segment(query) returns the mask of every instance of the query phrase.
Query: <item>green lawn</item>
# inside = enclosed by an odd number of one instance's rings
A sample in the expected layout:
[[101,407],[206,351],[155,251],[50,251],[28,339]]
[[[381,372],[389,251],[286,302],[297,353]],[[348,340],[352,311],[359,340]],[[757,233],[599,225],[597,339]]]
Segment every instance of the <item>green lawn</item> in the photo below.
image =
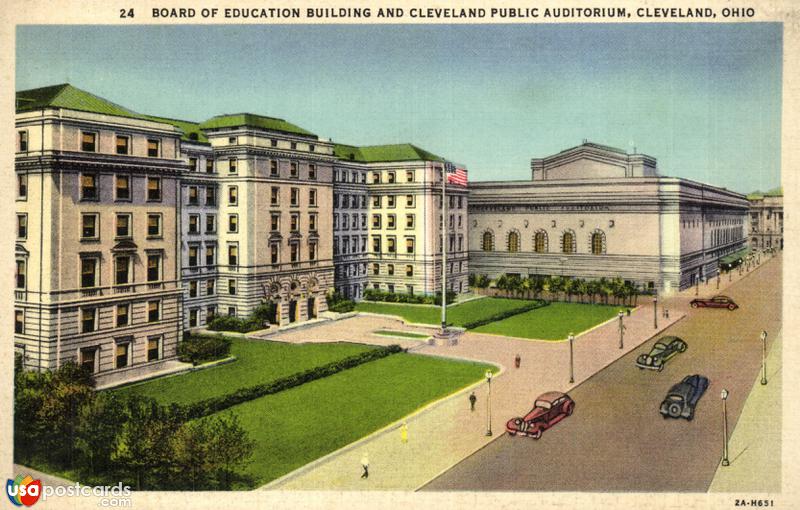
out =
[[152,397],[162,404],[176,403],[185,404],[228,393],[240,388],[268,382],[293,374],[373,349],[374,347],[367,345],[345,343],[297,344],[240,339],[233,339],[231,353],[237,357],[236,361],[221,366],[203,369],[198,371],[159,379],[114,390],[120,394],[138,394]]
[[[447,306],[447,322],[452,325],[457,326],[502,312],[507,310],[520,308],[534,301],[488,297],[469,301],[465,303]],[[402,316],[407,322],[426,324],[441,324],[441,307],[435,306],[405,305],[407,304],[369,302],[363,301],[356,304],[356,310],[359,311]]]
[[[481,379],[489,365],[456,361],[410,354],[397,354],[273,395],[266,396],[234,407],[228,411],[237,414],[242,425],[257,445],[250,464],[244,469],[253,479],[254,486],[259,486],[365,436],[431,402]],[[354,476],[358,476],[358,466],[354,466]]]
[[431,335],[427,334],[417,333],[404,331],[386,330],[378,330],[373,333],[382,336],[397,337],[401,337],[415,339],[425,339],[430,337]]
[[547,306],[513,316],[500,321],[481,326],[472,331],[480,333],[487,333],[524,338],[550,340],[559,340],[567,338],[570,332],[577,334],[609,319],[616,316],[621,307],[616,306],[553,302]]

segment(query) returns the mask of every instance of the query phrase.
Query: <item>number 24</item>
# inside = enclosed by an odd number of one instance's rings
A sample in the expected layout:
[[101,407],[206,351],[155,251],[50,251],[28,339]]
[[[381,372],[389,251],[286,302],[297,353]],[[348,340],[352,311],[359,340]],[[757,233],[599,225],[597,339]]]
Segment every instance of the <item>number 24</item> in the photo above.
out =
[[135,9],[132,8],[128,9],[120,9],[120,18],[134,18],[134,10]]

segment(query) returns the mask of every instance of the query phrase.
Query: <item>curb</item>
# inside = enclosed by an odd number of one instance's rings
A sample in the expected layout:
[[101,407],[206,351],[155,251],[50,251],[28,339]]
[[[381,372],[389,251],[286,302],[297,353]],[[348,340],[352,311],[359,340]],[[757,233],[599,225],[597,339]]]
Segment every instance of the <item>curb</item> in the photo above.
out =
[[188,373],[229,364],[237,360],[237,356],[231,355],[227,357],[195,366],[191,365],[169,373],[154,375],[156,376],[136,380],[120,382],[120,384],[105,386],[100,388],[96,388],[97,391],[103,391],[128,387],[151,382],[155,380],[168,378]]

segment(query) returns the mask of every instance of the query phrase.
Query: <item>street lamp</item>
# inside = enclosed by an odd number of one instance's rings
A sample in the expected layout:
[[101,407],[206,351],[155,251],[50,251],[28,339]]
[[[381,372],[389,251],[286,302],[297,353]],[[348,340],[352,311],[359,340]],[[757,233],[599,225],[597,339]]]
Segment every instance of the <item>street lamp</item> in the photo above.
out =
[[573,348],[574,336],[571,331],[568,336],[569,343],[570,361],[570,377],[569,382],[574,384],[574,363]]
[[487,402],[487,430],[485,434],[487,436],[492,436],[491,423],[491,382],[493,375],[491,371],[489,370],[485,371],[485,375],[488,387]]
[[762,341],[762,370],[761,385],[767,385],[766,366],[766,345],[767,331],[762,330],[760,337]]
[[722,389],[721,395],[723,412],[723,453],[722,466],[729,466],[728,453],[728,443],[727,420],[727,416],[726,401],[728,397],[729,393],[726,389]]
[[654,329],[658,329],[657,316],[657,296],[656,294],[653,298],[654,322]]
[[699,285],[700,281],[699,276],[698,277],[696,280],[695,291],[695,295],[698,296],[699,294]]
[[717,276],[716,281],[716,289],[719,290],[721,275],[721,268],[718,268]]
[[624,348],[623,339],[623,334],[625,327],[623,323],[623,315],[624,315],[622,311],[618,311],[619,325],[619,339],[620,337],[619,349],[623,349]]

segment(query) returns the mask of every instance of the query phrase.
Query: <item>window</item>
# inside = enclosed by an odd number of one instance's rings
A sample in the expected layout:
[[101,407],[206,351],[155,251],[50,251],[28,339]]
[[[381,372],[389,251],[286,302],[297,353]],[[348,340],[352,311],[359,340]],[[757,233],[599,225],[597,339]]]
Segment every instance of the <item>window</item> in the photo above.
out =
[[406,252],[409,254],[413,254],[415,250],[414,247],[414,239],[412,238],[407,238],[406,241]]
[[413,276],[414,272],[414,270],[413,265],[406,265],[406,276],[409,277]]
[[605,253],[605,236],[601,231],[597,231],[591,234],[591,253],[597,255]]
[[380,264],[376,263],[375,263],[371,266],[373,266],[373,275],[379,275],[380,273]]
[[98,200],[97,175],[93,174],[81,174],[81,200]]
[[232,173],[237,173],[237,159],[235,158],[230,158],[229,161],[229,173],[234,174]]
[[308,243],[309,256],[309,260],[313,261],[316,260],[317,256],[317,243],[312,241]]
[[413,229],[414,227],[415,222],[415,218],[413,214],[409,214],[407,215],[406,216],[406,228],[409,229]]
[[381,208],[381,196],[373,196],[373,207],[376,208]]
[[97,214],[91,213],[93,214],[81,214],[81,240],[96,240],[99,236],[99,218]]
[[160,281],[161,277],[161,254],[147,254],[147,282],[155,282]]
[[390,196],[387,196],[387,207],[392,208],[394,208],[396,204],[396,196],[392,195],[388,195]]
[[291,242],[293,243],[290,243],[290,260],[293,264],[299,261],[299,243],[295,242]]
[[273,147],[277,147],[277,140],[275,139],[271,139],[270,142],[271,146]]
[[297,148],[297,143],[295,142],[290,142],[290,146],[291,150],[296,150]]
[[154,300],[152,301],[148,301],[147,306],[147,310],[148,322],[156,322],[160,320],[160,300]]
[[196,308],[192,308],[189,312],[189,326],[190,328],[195,327],[197,327],[198,323],[198,311],[200,311]]
[[194,172],[198,171],[198,159],[195,157],[191,157],[190,156],[188,166],[189,164],[190,171]]
[[148,238],[161,237],[161,214],[156,213],[152,213],[147,215],[147,234]]
[[215,280],[211,279],[210,279],[206,281],[206,293],[209,297],[215,294]]
[[213,319],[216,315],[216,306],[207,306],[206,317],[207,322],[209,322],[213,320]]
[[26,260],[16,260],[16,289],[26,289]]
[[229,295],[236,295],[236,288],[237,288],[235,279],[229,279],[228,282],[228,291]]
[[126,175],[115,175],[115,188],[116,200],[131,200],[130,187],[130,177]]
[[192,298],[197,297],[198,293],[198,288],[197,281],[190,281],[189,284],[189,297]]
[[395,172],[388,172],[387,177],[387,181],[390,185],[391,184],[395,183]]
[[228,245],[228,265],[234,266],[238,265],[238,245]]
[[16,334],[24,334],[24,310],[15,310],[15,330],[14,330]]
[[295,162],[291,162],[290,165],[290,177],[295,178],[297,178],[299,174],[298,173],[298,164]]
[[193,214],[188,217],[189,226],[188,230],[189,234],[199,234],[199,215],[195,215]]
[[115,259],[115,279],[114,281],[115,285],[120,285],[129,284],[131,281],[130,274],[131,260],[131,256],[117,256]]
[[236,315],[236,307],[232,306],[229,306],[227,310],[227,315],[233,317],[237,316]]
[[373,249],[373,253],[377,253],[376,254],[381,252],[381,240],[380,236],[373,236],[373,241],[372,245]]
[[[314,164],[309,164],[308,171],[308,179],[311,180],[316,180],[317,178],[317,172],[316,165]],[[312,149],[311,149],[313,152],[313,146],[312,144]]]
[[390,229],[395,229],[396,227],[396,215],[392,214],[388,214],[390,215],[387,215],[387,228]]
[[159,157],[160,141],[156,139],[148,139],[147,144],[147,153],[148,157]]
[[211,245],[206,246],[205,255],[205,262],[206,266],[212,266],[216,264],[215,255],[215,246]]
[[270,205],[274,206],[278,206],[280,202],[279,198],[280,198],[279,188],[277,187],[271,187],[270,198]]
[[298,206],[299,204],[299,189],[297,188],[291,188],[290,199],[290,205],[293,206]]
[[212,205],[210,206],[216,205],[216,188],[211,186],[207,186],[209,187],[206,187],[206,205]]
[[309,192],[309,206],[313,207],[317,205],[317,190],[315,189],[310,189]]
[[394,264],[387,264],[387,275],[392,276],[394,275]]
[[198,198],[199,197],[198,192],[198,187],[194,186],[190,186],[188,189],[188,204],[191,205],[197,205],[199,201]]
[[381,226],[381,215],[377,214],[374,214],[372,218],[372,228],[379,229]]
[[81,150],[85,152],[96,152],[96,142],[97,134],[90,132],[82,132],[81,137]]
[[270,228],[272,232],[275,232],[279,231],[280,227],[280,214],[278,213],[272,213],[271,216]]
[[377,184],[381,182],[380,175],[380,173],[378,172],[373,172],[372,177],[372,182],[373,184]]
[[315,145],[313,144],[309,144],[308,149],[310,152],[314,152],[315,150]]
[[414,196],[415,195],[407,195],[406,198],[406,206],[409,207],[414,207],[414,201],[415,203]]
[[118,369],[126,367],[128,364],[130,348],[130,342],[125,342],[123,343],[117,343],[115,347],[115,367]]
[[233,136],[231,137],[229,137],[228,142],[229,144],[233,145],[237,144],[237,137]]
[[18,132],[19,147],[19,151],[22,152],[27,152],[28,150],[28,133],[29,132],[25,131]]
[[412,171],[407,171],[406,174],[406,182],[410,183],[413,182],[414,182],[414,172]]
[[274,264],[278,264],[279,262],[279,246],[277,243],[273,243],[270,245],[271,251],[271,263]]
[[317,214],[309,214],[309,230],[313,232],[317,230]]
[[121,155],[125,155],[129,154],[129,137],[125,136],[117,135],[116,138],[116,154]]
[[228,232],[234,233],[238,232],[238,215],[236,214],[229,214],[229,217]]
[[387,251],[390,253],[396,253],[396,239],[393,237],[388,237],[387,240]]
[[494,251],[494,237],[492,233],[487,231],[483,233],[481,246],[483,251]]
[[562,253],[575,253],[576,249],[575,242],[575,234],[570,231],[563,233],[562,238]]
[[81,308],[80,312],[81,322],[81,333],[88,333],[92,332],[96,330],[96,324],[97,308],[88,307],[86,308]]
[[22,239],[27,239],[28,218],[27,214],[17,214],[17,238]]
[[214,173],[214,160],[210,158],[206,159],[206,173]]
[[238,187],[236,186],[229,186],[228,189],[228,201],[229,205],[237,205],[238,203]]
[[160,359],[160,351],[161,337],[148,337],[147,356],[147,361],[149,362],[154,361]]
[[161,201],[161,179],[156,177],[148,177],[147,182],[147,201]]
[[291,214],[290,219],[290,229],[293,233],[299,231],[299,214],[293,213],[295,214]]
[[188,248],[188,266],[193,268],[198,266],[198,247],[194,245],[190,245]]
[[508,234],[508,251],[513,253],[514,252],[518,252],[520,248],[520,244],[519,233],[515,231],[513,231]]
[[131,214],[116,214],[116,238],[130,238],[132,234],[131,233]]
[[23,199],[27,198],[27,185],[28,183],[27,174],[18,174],[17,177],[17,194],[18,198]]

